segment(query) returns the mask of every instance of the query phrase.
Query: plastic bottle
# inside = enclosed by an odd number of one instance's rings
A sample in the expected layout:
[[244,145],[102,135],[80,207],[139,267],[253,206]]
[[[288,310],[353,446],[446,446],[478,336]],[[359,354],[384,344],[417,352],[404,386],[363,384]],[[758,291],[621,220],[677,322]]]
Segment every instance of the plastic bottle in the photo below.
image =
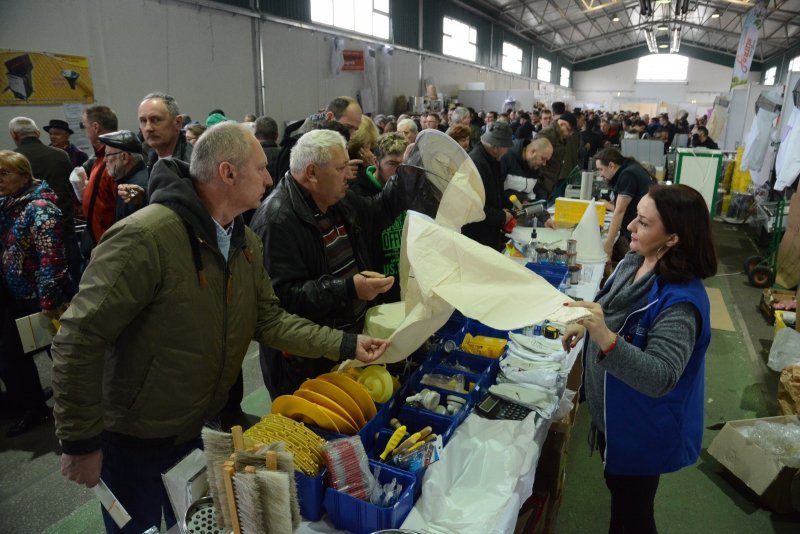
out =
[[537,262],[537,254],[536,250],[538,246],[537,237],[537,231],[535,227],[531,231],[530,239],[528,243],[527,250],[528,257],[531,262]]

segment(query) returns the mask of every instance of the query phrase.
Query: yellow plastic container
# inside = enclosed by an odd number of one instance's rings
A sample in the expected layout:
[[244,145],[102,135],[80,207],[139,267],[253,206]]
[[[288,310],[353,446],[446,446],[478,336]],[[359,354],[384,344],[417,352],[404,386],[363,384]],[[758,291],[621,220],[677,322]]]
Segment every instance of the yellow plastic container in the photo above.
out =
[[[561,197],[556,199],[555,204],[555,220],[558,225],[577,225],[583,217],[585,211],[589,205],[591,201]],[[595,202],[596,206],[599,226],[603,227],[604,223],[606,208],[605,204],[600,202]]]
[[774,328],[774,336],[782,329],[786,327],[786,325],[783,319],[784,310],[775,310],[774,315],[775,315]]
[[494,358],[499,358],[502,354],[507,344],[507,340],[503,339],[484,336],[473,336],[470,334],[466,334],[460,348],[465,352],[485,357]]

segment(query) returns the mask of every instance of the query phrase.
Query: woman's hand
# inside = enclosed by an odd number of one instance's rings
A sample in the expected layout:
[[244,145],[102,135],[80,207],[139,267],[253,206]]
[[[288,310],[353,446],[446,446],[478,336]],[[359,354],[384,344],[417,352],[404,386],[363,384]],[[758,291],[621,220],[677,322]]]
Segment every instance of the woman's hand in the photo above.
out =
[[562,339],[562,346],[567,353],[576,346],[577,342],[584,337],[586,330],[583,326],[574,323],[566,326]]
[[601,305],[594,302],[581,301],[579,302],[573,302],[565,303],[564,306],[584,308],[591,312],[591,316],[587,318],[577,321],[577,324],[585,328],[594,342],[602,349],[606,348],[612,345],[617,336],[617,334],[609,329],[604,320],[604,313]]

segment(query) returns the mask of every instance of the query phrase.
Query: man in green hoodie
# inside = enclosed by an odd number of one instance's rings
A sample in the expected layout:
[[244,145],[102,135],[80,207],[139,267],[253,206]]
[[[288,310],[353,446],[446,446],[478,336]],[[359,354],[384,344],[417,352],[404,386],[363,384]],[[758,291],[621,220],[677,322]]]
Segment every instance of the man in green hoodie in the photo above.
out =
[[[150,204],[111,227],[95,249],[80,290],[62,319],[61,329],[52,343],[56,433],[62,444],[62,473],[69,479],[92,488],[102,478],[133,518],[123,532],[141,532],[162,522],[162,512],[168,528],[176,522],[159,475],[199,445],[200,429],[222,409],[252,339],[289,352],[336,361],[350,357],[369,362],[384,352],[387,342],[324,327],[285,312],[279,303],[262,262],[261,240],[243,223],[240,213],[259,206],[262,194],[271,183],[266,157],[254,135],[241,125],[226,121],[207,130],[196,144],[189,165],[174,158],[159,159],[150,177]],[[117,532],[115,524],[104,511],[107,532]]]

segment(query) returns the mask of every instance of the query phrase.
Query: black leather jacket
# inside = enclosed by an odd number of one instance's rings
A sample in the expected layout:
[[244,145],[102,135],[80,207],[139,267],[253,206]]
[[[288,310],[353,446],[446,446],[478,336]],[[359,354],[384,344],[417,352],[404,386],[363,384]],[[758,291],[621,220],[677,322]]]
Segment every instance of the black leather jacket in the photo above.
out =
[[[251,227],[264,243],[264,261],[275,291],[283,307],[288,311],[323,325],[334,327],[354,323],[353,289],[348,290],[348,280],[331,276],[323,240],[314,218],[314,214],[295,179],[288,172],[252,217]],[[406,209],[405,195],[394,176],[385,186],[381,193],[373,197],[362,197],[348,190],[345,197],[329,209],[338,211],[344,221],[358,270],[374,269],[369,247],[383,229],[391,225],[399,214]],[[294,357],[280,358],[262,346],[262,354],[268,358],[268,371],[263,369],[270,394],[292,393],[302,380],[330,370],[330,363]],[[359,333],[364,324],[356,324],[349,330]]]

